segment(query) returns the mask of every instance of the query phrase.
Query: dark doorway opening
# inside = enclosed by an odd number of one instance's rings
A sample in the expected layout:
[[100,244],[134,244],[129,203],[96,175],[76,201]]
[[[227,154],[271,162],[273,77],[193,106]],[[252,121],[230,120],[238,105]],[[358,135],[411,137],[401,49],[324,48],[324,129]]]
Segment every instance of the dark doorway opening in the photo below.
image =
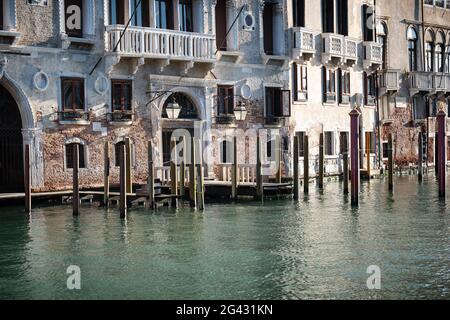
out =
[[21,116],[17,104],[12,96],[4,87],[0,85],[0,192],[22,192],[24,189],[23,151],[22,124]]

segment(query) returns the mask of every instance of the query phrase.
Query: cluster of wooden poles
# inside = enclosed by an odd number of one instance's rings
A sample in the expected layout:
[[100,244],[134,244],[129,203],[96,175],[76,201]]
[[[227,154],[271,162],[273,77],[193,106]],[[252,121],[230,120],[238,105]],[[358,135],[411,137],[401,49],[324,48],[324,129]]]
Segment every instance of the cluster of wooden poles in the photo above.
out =
[[[178,144],[182,144],[183,155],[179,164],[174,156],[170,164],[170,196],[173,205],[177,205],[178,200],[188,197],[190,206],[203,211],[205,204],[205,193],[202,152],[200,139],[191,136],[190,163],[186,162],[185,140],[177,141],[171,140],[171,151],[176,152]],[[358,205],[360,187],[359,138],[359,128],[360,112],[355,109],[350,112],[350,150],[348,150],[347,142],[344,138],[342,159],[343,163],[343,194],[351,193],[351,201],[352,205]],[[119,208],[121,217],[125,217],[127,212],[127,196],[132,193],[131,164],[131,156],[130,139],[126,138],[124,143],[120,145],[119,163],[120,169],[120,193]],[[446,160],[446,113],[441,109],[437,114],[438,133],[437,174],[439,185],[439,198],[445,198]],[[147,186],[148,196],[147,207],[156,209],[155,183],[155,171],[152,142],[148,142],[148,179]],[[79,145],[73,144],[73,214],[78,215],[80,211],[79,166]],[[24,155],[25,159],[25,207],[27,212],[31,212],[31,176],[30,145],[26,145]],[[293,153],[294,162],[293,179],[293,198],[298,200],[300,187],[299,164],[299,137],[295,135]],[[105,142],[104,155],[104,205],[108,206],[110,194],[110,147],[109,142]],[[263,182],[260,139],[258,134],[257,139],[256,188],[256,199],[263,199]],[[309,137],[305,134],[303,142],[304,169],[303,180],[303,190],[305,194],[309,193]],[[234,154],[231,175],[231,199],[237,199],[238,178],[237,151],[237,137],[234,137]],[[394,191],[394,180],[393,137],[389,133],[388,142],[388,185],[390,193]],[[319,190],[324,188],[324,136],[321,132],[319,140],[319,167],[318,184]],[[422,181],[423,169],[422,165],[423,151],[423,137],[419,134],[419,181]],[[186,195],[186,166],[189,170],[189,193]],[[280,159],[277,179],[281,184],[281,163]],[[177,170],[178,166],[180,171],[179,176]],[[350,154],[350,167],[349,164],[349,152]]]

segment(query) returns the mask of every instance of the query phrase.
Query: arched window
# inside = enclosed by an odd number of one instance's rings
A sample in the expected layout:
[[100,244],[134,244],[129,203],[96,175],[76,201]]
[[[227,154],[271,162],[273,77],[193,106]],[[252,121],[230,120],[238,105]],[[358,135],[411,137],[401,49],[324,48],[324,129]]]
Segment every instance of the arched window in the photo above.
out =
[[382,61],[383,59],[382,68],[386,70],[387,50],[387,28],[385,22],[381,22],[377,24],[377,41],[382,47]]
[[162,117],[164,118],[168,118],[167,111],[166,109],[169,104],[170,103],[174,103],[174,102],[178,103],[181,108],[180,114],[178,118],[181,119],[199,119],[198,112],[196,107],[192,101],[186,94],[180,93],[176,92],[178,93],[173,93],[166,101],[163,108]]
[[409,69],[411,71],[417,71],[417,34],[416,30],[412,27],[409,27],[407,32],[408,48]]
[[444,72],[445,57],[444,52],[445,54],[445,35],[441,32],[439,32],[437,38],[436,43],[435,54],[435,58],[436,72]]
[[68,169],[73,169],[73,166],[74,146],[78,146],[79,154],[79,160],[78,164],[80,169],[82,168],[86,168],[87,166],[87,155],[86,148],[85,144],[80,141],[78,139],[71,141],[67,141],[65,145],[65,168]]
[[[126,141],[122,140],[117,142],[114,144],[114,166],[116,167],[120,167],[120,156],[121,146],[125,146],[125,142]],[[131,166],[134,166],[135,164],[135,147],[131,140],[130,141],[131,161]]]
[[435,47],[435,39],[434,34],[433,32],[429,30],[426,35],[425,42],[426,40],[425,49],[425,71],[428,72],[433,72],[435,67],[434,59]]
[[444,68],[446,73],[450,73],[450,41],[449,39],[449,43],[446,47],[446,57],[444,65]]

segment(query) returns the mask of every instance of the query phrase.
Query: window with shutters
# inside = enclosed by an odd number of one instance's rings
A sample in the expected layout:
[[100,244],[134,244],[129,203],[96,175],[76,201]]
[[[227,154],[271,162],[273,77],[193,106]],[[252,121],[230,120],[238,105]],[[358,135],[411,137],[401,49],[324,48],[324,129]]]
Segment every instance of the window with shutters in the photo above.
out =
[[[322,0],[322,27],[323,33],[337,33],[343,35],[348,36],[348,0]],[[336,25],[334,24],[336,20]]]
[[409,70],[412,71],[417,71],[417,45],[418,39],[416,30],[412,27],[409,27],[407,33],[408,46],[408,50]]
[[366,41],[370,42],[374,41],[375,20],[374,9],[372,6],[367,5],[363,5],[362,8],[362,17],[363,21],[362,26],[363,30],[363,40]]
[[265,87],[265,114],[266,124],[280,124],[281,119],[291,116],[291,95],[290,90],[284,90],[278,87]]
[[339,104],[349,104],[350,102],[350,73],[351,72],[340,69],[338,69],[338,73],[339,89]]
[[336,73],[334,70],[326,68],[327,67],[322,67],[322,74],[323,102],[326,103],[335,103],[336,101]]
[[374,106],[376,103],[376,75],[374,74],[368,74],[364,71],[364,95],[365,105],[368,106]]
[[294,0],[292,1],[293,11],[293,26],[296,27],[305,27],[305,0]]
[[292,66],[293,92],[293,97],[294,101],[308,101],[308,70],[307,66],[295,63],[294,62]]
[[174,17],[173,13],[172,0],[154,0],[155,10],[155,17],[156,27],[160,29],[174,29]]
[[84,145],[80,143],[70,143],[65,145],[65,162],[66,166],[64,166],[68,169],[73,169],[73,156],[74,146],[78,146],[79,154],[79,168],[86,168],[86,163],[85,154],[86,154]]
[[334,33],[334,0],[322,0],[322,29],[323,33]]
[[219,85],[217,91],[218,89],[217,102],[217,115],[219,120],[224,119],[234,119],[234,86],[223,85]]
[[194,31],[193,18],[193,12],[192,1],[190,0],[179,0],[179,9],[178,13],[179,15],[179,19],[180,31],[188,32],[192,32]]
[[389,154],[389,145],[387,141],[383,141],[382,144],[382,156],[385,161],[388,158]]
[[333,156],[334,154],[334,149],[333,132],[324,132],[324,155],[327,156]]
[[340,131],[339,136],[340,154],[343,154],[348,153],[349,149],[349,133],[347,132],[341,132]]
[[298,135],[299,147],[299,157],[304,157],[304,138],[306,134],[305,132],[301,131],[300,132],[296,132],[297,137]]
[[110,115],[110,121],[132,121],[132,81],[128,80],[111,80],[112,105],[112,112]]

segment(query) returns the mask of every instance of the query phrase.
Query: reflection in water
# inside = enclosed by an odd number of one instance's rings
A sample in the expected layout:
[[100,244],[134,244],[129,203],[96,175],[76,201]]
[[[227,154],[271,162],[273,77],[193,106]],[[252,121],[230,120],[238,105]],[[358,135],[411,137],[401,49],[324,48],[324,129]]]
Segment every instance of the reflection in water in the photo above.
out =
[[[0,298],[60,298],[79,299],[83,298],[190,299],[237,299],[359,298],[364,299],[387,298],[450,298],[450,254],[449,217],[447,203],[437,200],[437,185],[432,177],[425,177],[423,184],[417,184],[414,177],[401,177],[396,180],[395,195],[389,195],[385,181],[375,181],[364,185],[359,208],[352,208],[340,184],[327,184],[322,194],[311,188],[311,194],[297,201],[241,202],[235,205],[209,204],[205,213],[197,213],[188,208],[176,210],[165,209],[155,212],[140,210],[130,212],[126,220],[120,220],[117,210],[83,208],[80,217],[72,218],[70,206],[35,209],[31,217],[22,213],[21,208],[2,208],[0,230]],[[371,265],[380,266],[382,275],[382,289],[378,291],[367,290],[367,268]],[[66,271],[71,264],[81,267],[81,291],[69,291],[66,287],[67,276]]]

